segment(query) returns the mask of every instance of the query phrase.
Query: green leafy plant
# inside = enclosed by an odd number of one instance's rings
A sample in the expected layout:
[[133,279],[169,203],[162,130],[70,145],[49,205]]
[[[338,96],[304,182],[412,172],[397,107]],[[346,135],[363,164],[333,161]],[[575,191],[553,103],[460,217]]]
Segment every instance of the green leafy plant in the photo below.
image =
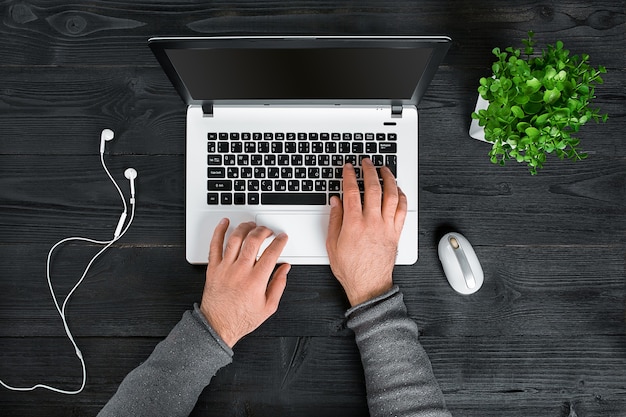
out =
[[608,115],[601,115],[598,109],[590,109],[591,100],[595,98],[595,84],[603,84],[601,74],[606,73],[606,69],[600,65],[597,70],[588,65],[589,58],[588,54],[570,56],[570,51],[564,48],[563,42],[559,41],[543,50],[540,56],[534,56],[534,32],[530,32],[524,41],[526,58],[522,56],[521,50],[509,47],[502,51],[496,47],[492,52],[498,59],[492,64],[493,78],[480,78],[479,95],[490,103],[488,108],[472,113],[471,117],[477,121],[484,129],[485,140],[494,144],[489,154],[491,162],[503,165],[510,159],[527,164],[532,175],[537,174],[537,169],[542,168],[548,154],[554,153],[561,159],[581,160],[588,156],[579,150],[580,140],[572,136],[589,120],[606,122]]

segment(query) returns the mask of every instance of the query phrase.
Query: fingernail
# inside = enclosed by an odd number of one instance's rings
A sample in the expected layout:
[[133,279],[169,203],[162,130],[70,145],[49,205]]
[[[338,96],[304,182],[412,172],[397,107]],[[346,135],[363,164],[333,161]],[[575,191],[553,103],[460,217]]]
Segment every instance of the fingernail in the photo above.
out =
[[222,218],[219,222],[220,225],[223,225],[227,223],[228,221],[228,219],[226,218]]
[[333,196],[333,197],[330,198],[330,206],[332,207],[336,207],[338,203],[337,200],[337,198]]

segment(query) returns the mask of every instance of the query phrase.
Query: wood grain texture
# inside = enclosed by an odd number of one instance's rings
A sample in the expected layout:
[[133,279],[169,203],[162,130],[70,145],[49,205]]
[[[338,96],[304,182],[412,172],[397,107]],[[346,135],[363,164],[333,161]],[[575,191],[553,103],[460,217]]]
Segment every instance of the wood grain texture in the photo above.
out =
[[[41,391],[23,394],[0,390],[0,416],[95,416],[128,372],[141,363],[201,294],[205,270],[184,261],[184,199],[185,107],[146,45],[149,37],[260,34],[384,35],[441,34],[452,36],[453,44],[420,105],[419,182],[419,263],[395,268],[395,280],[404,293],[408,311],[420,327],[422,339],[453,415],[473,417],[626,417],[626,151],[622,140],[626,126],[626,1],[535,1],[396,0],[250,1],[83,1],[0,0],[0,369],[0,379],[19,386],[42,382],[73,388],[80,382],[80,369],[47,291],[44,260],[52,243],[71,234],[108,239],[120,215],[121,203],[98,163],[99,133],[104,127],[115,129],[116,139],[107,146],[107,163],[126,191],[123,170],[130,165],[139,171],[137,219],[128,234],[98,261],[69,305],[69,321],[87,361],[89,379],[85,393],[71,398]],[[326,266],[294,266],[278,313],[236,347],[235,363],[221,370],[200,398],[192,416],[367,416],[362,369],[353,337],[345,325],[346,297]],[[575,163],[550,159],[538,176],[531,177],[524,166],[513,164],[500,168],[487,161],[489,145],[469,139],[467,133],[479,78],[490,74],[493,46],[518,45],[531,29],[540,45],[561,39],[574,54],[590,53],[592,64],[608,67],[604,84],[596,89],[596,104],[609,115],[609,123],[585,125],[579,135],[590,159]],[[438,238],[450,229],[464,233],[474,245],[485,270],[485,286],[471,298],[454,294],[445,280],[435,251]],[[53,275],[59,294],[66,294],[97,247],[74,243],[61,249],[54,258]]]

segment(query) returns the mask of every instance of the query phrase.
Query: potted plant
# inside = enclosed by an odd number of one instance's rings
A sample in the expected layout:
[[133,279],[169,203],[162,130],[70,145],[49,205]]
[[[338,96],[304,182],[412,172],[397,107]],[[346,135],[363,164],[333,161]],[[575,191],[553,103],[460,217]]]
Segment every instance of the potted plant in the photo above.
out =
[[588,54],[570,56],[570,51],[564,49],[562,41],[557,41],[555,45],[547,45],[540,55],[533,56],[535,43],[533,39],[534,33],[529,31],[527,39],[523,40],[525,47],[525,58],[519,48],[508,47],[504,52],[495,47],[492,52],[498,59],[492,64],[493,76],[489,78],[481,78],[478,90],[480,96],[475,110],[471,116],[473,120],[470,135],[475,138],[484,140],[493,144],[489,154],[491,162],[503,165],[510,159],[527,164],[531,174],[535,175],[547,159],[547,155],[553,153],[562,159],[581,160],[588,156],[579,150],[580,140],[573,136],[589,120],[606,122],[608,116],[600,114],[599,109],[591,109],[590,105],[594,95],[595,85],[604,83],[600,75],[607,72],[603,65],[594,70],[588,63]]

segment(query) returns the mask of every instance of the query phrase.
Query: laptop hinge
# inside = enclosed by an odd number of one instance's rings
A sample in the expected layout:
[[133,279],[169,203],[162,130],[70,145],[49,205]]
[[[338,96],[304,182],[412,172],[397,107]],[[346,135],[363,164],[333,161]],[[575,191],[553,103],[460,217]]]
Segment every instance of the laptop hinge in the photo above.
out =
[[391,111],[392,117],[402,117],[403,106],[401,104],[399,105],[392,105],[391,107]]
[[209,103],[205,104],[203,104],[202,107],[204,117],[213,117],[213,104]]

